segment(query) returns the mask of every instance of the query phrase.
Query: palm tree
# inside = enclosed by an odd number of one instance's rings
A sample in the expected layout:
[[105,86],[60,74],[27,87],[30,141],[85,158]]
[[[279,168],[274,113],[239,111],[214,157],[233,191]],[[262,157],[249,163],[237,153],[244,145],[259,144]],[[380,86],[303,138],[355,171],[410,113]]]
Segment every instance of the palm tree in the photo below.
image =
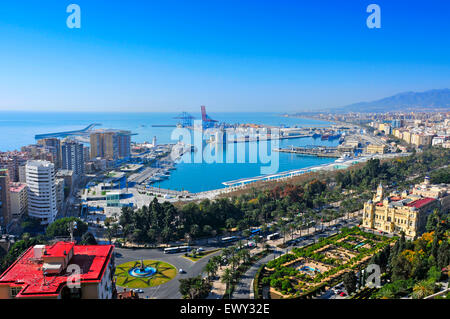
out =
[[200,230],[198,225],[196,224],[195,224],[191,226],[190,230],[190,234],[192,238],[196,237],[198,234]]
[[185,241],[186,241],[188,246],[190,246],[191,235],[188,233],[187,232],[184,236]]
[[231,299],[231,291],[230,287],[234,279],[234,277],[233,273],[230,268],[226,268],[222,276],[221,281],[222,282],[227,284],[227,286],[229,293],[229,299]]
[[258,244],[262,242],[263,238],[262,236],[255,236],[255,241],[257,248],[258,246]]
[[294,235],[294,230],[296,229],[295,225],[291,223],[291,224],[288,225],[288,228],[291,234],[291,240],[293,239]]
[[207,242],[208,244],[209,242],[209,236],[212,232],[212,227],[209,225],[204,225],[203,230],[204,233],[208,235]]
[[422,299],[434,293],[434,290],[435,286],[434,282],[424,280],[419,282],[413,287],[413,291],[412,296],[415,299]]
[[283,244],[285,244],[286,239],[287,227],[286,225],[282,225],[281,227],[281,231],[283,235]]
[[227,229],[228,229],[230,234],[231,234],[231,233],[230,229],[234,228],[236,225],[236,220],[232,218],[228,218],[230,219],[227,219],[225,224]]
[[250,257],[250,252],[246,249],[245,249],[241,251],[241,258],[244,263],[248,263],[250,261],[251,255]]
[[249,236],[251,235],[251,231],[247,229],[243,231],[242,234],[247,240],[247,245],[249,241]]
[[210,280],[210,278],[215,277],[216,273],[217,275],[218,265],[213,261],[215,260],[210,259],[210,261],[206,264],[205,269],[208,274],[208,280]]
[[230,260],[230,262],[232,267],[233,273],[234,273],[237,267],[240,262],[240,258],[239,255],[233,255]]

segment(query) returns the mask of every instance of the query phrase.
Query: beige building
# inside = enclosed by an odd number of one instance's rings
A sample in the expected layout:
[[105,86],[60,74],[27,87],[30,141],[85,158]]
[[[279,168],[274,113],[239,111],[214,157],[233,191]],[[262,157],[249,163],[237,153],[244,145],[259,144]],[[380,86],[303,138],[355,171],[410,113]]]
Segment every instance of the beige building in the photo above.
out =
[[110,160],[115,160],[125,158],[129,158],[131,153],[131,131],[113,130],[105,130],[103,131],[97,131],[90,134],[90,159],[98,158],[98,157]]
[[27,214],[28,210],[28,202],[27,185],[23,183],[10,183],[10,191],[11,205],[11,209],[12,217],[20,219],[23,216]]
[[424,146],[431,145],[432,141],[433,135],[426,134],[422,133],[413,133],[411,136],[411,144],[413,144],[417,146]]
[[449,185],[445,184],[441,184],[437,185],[430,184],[430,180],[428,176],[426,176],[424,182],[420,184],[415,185],[411,192],[414,195],[425,197],[435,198],[440,201],[441,210],[444,212],[450,211],[450,189]]
[[394,129],[392,134],[396,137],[400,139],[402,139],[402,131],[404,130],[397,128]]
[[367,153],[372,154],[384,154],[386,149],[386,146],[384,145],[379,145],[371,144],[367,146],[366,151]]
[[400,196],[396,194],[393,196],[385,196],[383,186],[379,185],[377,192],[373,199],[364,204],[364,209],[362,225],[363,227],[377,230],[389,233],[399,233],[403,231],[405,235],[412,238],[420,234],[424,231],[428,215],[436,208],[439,207],[439,202],[436,198],[424,197],[404,192]]

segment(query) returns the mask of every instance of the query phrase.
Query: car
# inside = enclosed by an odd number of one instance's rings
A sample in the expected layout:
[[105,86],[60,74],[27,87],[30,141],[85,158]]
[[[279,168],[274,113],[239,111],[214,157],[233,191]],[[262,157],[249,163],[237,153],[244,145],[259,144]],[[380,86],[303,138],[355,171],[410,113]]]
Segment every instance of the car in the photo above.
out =
[[181,268],[179,270],[180,275],[181,274],[183,274],[187,272]]
[[201,247],[200,246],[197,250],[197,252],[204,252],[204,249]]
[[339,295],[342,297],[344,297],[348,295],[344,292],[340,292]]

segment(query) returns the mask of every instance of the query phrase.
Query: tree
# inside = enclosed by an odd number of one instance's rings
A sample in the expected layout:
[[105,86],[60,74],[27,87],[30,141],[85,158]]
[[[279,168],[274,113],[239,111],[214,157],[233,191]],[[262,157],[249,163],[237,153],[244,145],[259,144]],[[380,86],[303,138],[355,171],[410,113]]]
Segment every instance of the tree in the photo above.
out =
[[199,233],[200,227],[199,229],[199,225],[195,224],[191,226],[190,230],[190,234],[192,238],[196,237]]
[[429,232],[435,231],[440,220],[439,215],[439,211],[440,210],[436,209],[428,216],[426,224],[426,231]]
[[412,298],[415,299],[421,299],[434,293],[435,286],[435,282],[429,281],[424,280],[417,283],[413,288]]
[[351,294],[356,291],[357,278],[356,277],[355,273],[352,271],[350,271],[343,276],[343,280],[344,286],[348,293],[349,294]]
[[210,259],[207,264],[206,263],[205,269],[208,274],[208,279],[209,279],[216,276],[218,269],[218,265],[214,259]]
[[262,243],[263,239],[263,237],[261,236],[255,236],[255,240],[254,238],[257,248],[258,246],[259,245],[257,244]]
[[230,295],[231,293],[230,287],[234,280],[234,275],[231,269],[230,268],[226,268],[224,271],[223,276],[222,274],[221,282],[226,283],[228,289]]
[[184,299],[201,299],[205,298],[209,293],[211,286],[209,282],[199,276],[195,277],[189,278],[179,280],[180,284],[179,290],[182,295]]
[[411,264],[404,255],[404,254],[400,253],[395,259],[393,265],[392,278],[394,281],[399,280],[406,280],[410,277],[412,269],[412,265]]
[[81,237],[86,231],[87,233],[88,228],[87,224],[82,221],[81,219],[73,217],[67,217],[56,220],[47,227],[46,232],[46,236],[50,238],[61,237],[66,237],[70,236],[69,229],[69,224],[73,222],[77,222],[77,227],[74,231],[74,236]]
[[85,232],[87,233],[84,233],[81,239],[81,245],[97,245],[97,242],[93,234],[89,232]]
[[247,240],[247,244],[248,243],[250,238],[249,238],[251,234],[251,231],[248,229],[247,229],[243,231],[242,234]]
[[212,235],[213,228],[209,225],[204,225],[203,228],[203,233],[207,235],[209,238],[209,235]]
[[27,238],[23,239],[16,242],[10,248],[4,258],[1,265],[0,266],[0,273],[7,269],[11,264],[17,260],[17,259],[21,254],[32,246],[40,244],[45,244],[45,239],[41,236],[37,236],[39,237]]
[[225,225],[229,230],[235,227],[236,227],[236,220],[233,218],[228,218],[226,221]]
[[447,240],[446,240],[442,242],[442,243],[439,247],[437,254],[437,264],[440,269],[444,268],[450,265],[450,246]]

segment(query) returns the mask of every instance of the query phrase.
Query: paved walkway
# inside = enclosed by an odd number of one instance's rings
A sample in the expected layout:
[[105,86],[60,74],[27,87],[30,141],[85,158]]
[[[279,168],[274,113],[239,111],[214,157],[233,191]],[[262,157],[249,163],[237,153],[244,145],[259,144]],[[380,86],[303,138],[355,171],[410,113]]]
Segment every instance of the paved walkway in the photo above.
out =
[[[221,281],[222,276],[226,268],[231,268],[231,265],[228,265],[221,268],[217,273],[217,275],[219,279],[212,282],[212,288],[210,293],[207,299],[222,299],[226,291],[226,284]],[[255,255],[263,250],[263,248],[259,247],[258,248],[252,249],[250,252],[251,256]]]
[[232,299],[254,299],[253,284],[253,280],[258,270],[261,266],[274,259],[276,255],[274,253],[270,253],[270,254],[263,258],[258,261],[251,266],[244,275],[240,277],[240,281],[237,285],[232,295]]
[[[251,283],[256,272],[260,265],[264,263],[263,261],[267,259],[266,263],[270,260],[269,256],[274,257],[272,253],[270,255],[255,263],[255,269],[253,266],[244,274],[235,290],[236,293],[238,293],[237,298],[241,298],[250,299],[250,293],[253,293],[253,290],[251,286]],[[228,265],[223,267],[216,273],[219,279],[212,281],[212,288],[210,293],[207,299],[222,299],[226,291],[226,284],[221,282],[222,276],[226,268],[230,268],[232,266]],[[278,250],[278,257],[280,254],[280,250],[276,247],[289,239],[280,238],[269,242],[272,249]],[[302,230],[294,232],[294,237],[303,236],[307,234],[314,234],[316,228],[312,227],[308,230]],[[328,223],[324,223],[324,226],[328,226],[333,225],[347,218],[341,217]],[[261,246],[252,250],[251,253],[252,256],[262,251],[263,249]],[[358,211],[350,214],[349,218],[354,218],[362,211]],[[284,252],[286,252],[290,249],[286,248]],[[233,297],[236,295],[233,293]],[[254,272],[252,277],[252,272]],[[241,292],[237,292],[239,290]]]

